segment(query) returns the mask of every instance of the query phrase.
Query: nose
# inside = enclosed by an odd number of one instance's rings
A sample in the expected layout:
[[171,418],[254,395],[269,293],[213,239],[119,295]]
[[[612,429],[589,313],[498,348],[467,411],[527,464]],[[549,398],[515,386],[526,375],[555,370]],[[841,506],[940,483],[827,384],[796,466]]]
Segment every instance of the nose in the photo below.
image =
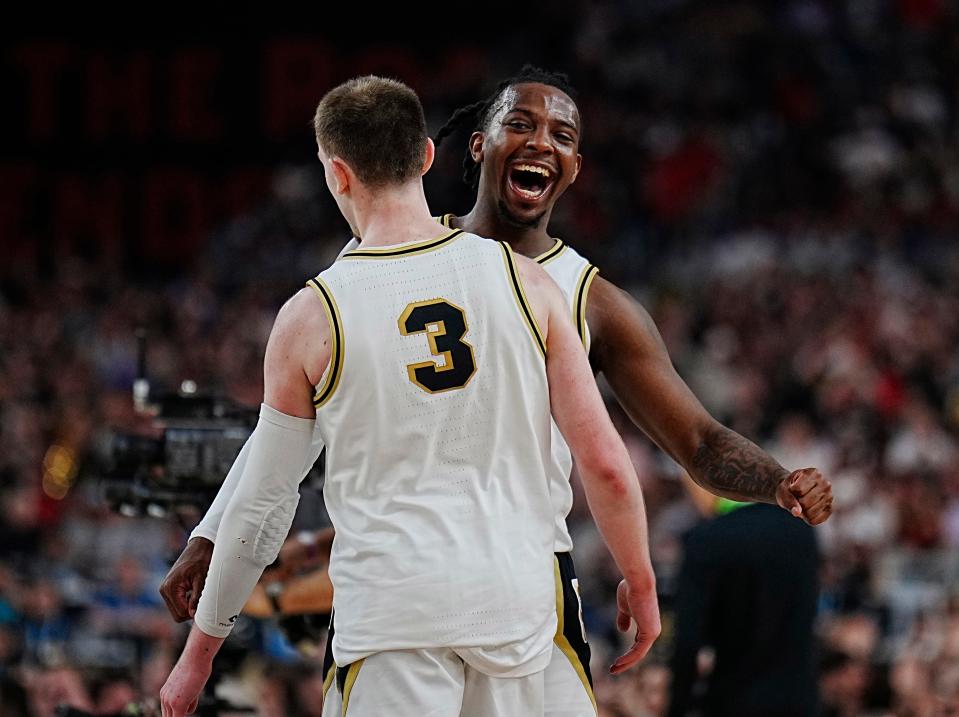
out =
[[548,126],[541,124],[536,127],[533,131],[529,133],[526,144],[528,148],[533,149],[539,152],[553,152],[553,147]]

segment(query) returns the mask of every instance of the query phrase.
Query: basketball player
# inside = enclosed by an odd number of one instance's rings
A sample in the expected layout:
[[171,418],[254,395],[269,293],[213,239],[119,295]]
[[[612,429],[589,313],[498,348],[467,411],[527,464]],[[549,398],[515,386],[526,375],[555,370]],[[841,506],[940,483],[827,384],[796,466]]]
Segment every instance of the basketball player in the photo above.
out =
[[514,255],[507,245],[458,230],[439,231],[427,208],[421,178],[434,158],[419,101],[410,89],[395,81],[366,76],[346,83],[326,94],[314,118],[319,152],[328,186],[360,243],[282,307],[267,346],[264,371],[265,397],[239,482],[220,524],[208,576],[186,648],[160,694],[164,717],[177,717],[194,709],[216,654],[264,567],[276,557],[298,502],[297,486],[309,468],[315,427],[327,446],[326,504],[337,532],[330,563],[337,628],[333,645],[342,715],[542,715],[544,675],[556,629],[554,567],[554,510],[550,502],[552,415],[577,461],[594,517],[627,584],[628,609],[656,629],[637,633],[635,643],[612,667],[621,672],[642,658],[659,630],[641,492],[628,455],[606,412],[561,291],[536,262]]
[[[444,224],[508,242],[514,250],[539,262],[563,290],[594,370],[603,374],[630,418],[698,483],[712,493],[735,500],[777,504],[813,526],[827,520],[832,508],[831,486],[818,470],[810,468],[789,472],[753,443],[712,419],[675,371],[651,316],[628,294],[602,278],[588,261],[547,231],[554,204],[575,179],[582,161],[579,151],[581,119],[566,77],[527,66],[515,76],[501,82],[489,98],[458,110],[436,136],[439,142],[465,122],[474,130],[464,160],[466,182],[478,189],[475,205],[465,217],[444,217]],[[552,717],[583,717],[596,714],[589,669],[589,650],[577,620],[565,619],[546,677],[546,714]],[[223,499],[219,496],[164,582],[163,593],[174,617],[183,621],[191,615],[205,577]],[[556,549],[561,578],[559,614],[578,613],[578,595],[570,551],[572,544],[564,521],[573,497],[568,482],[570,455],[557,443],[551,491],[556,509]],[[229,497],[232,482],[229,476],[221,493]],[[629,625],[628,613],[619,615],[620,625]],[[617,599],[622,609],[624,586]],[[318,456],[321,445],[316,441],[313,449]]]
[[[717,422],[708,414],[675,371],[651,317],[631,296],[596,274],[598,270],[568,245],[547,233],[553,205],[578,175],[582,160],[578,151],[582,124],[566,77],[527,66],[516,76],[502,82],[489,98],[459,110],[437,134],[437,144],[463,122],[474,123],[464,162],[465,180],[477,189],[476,205],[463,217],[444,216],[444,224],[508,242],[519,253],[535,259],[561,287],[595,372],[602,372],[630,418],[702,486],[720,497],[777,504],[813,525],[824,522],[832,511],[831,484],[814,467],[789,473],[759,447]],[[552,717],[584,717],[597,714],[589,685],[576,678],[583,672],[588,676],[589,647],[584,644],[575,653],[583,657],[577,666],[557,635],[557,646],[546,677],[546,714]],[[575,599],[570,537],[564,521],[573,501],[569,481],[553,471],[551,489],[557,508],[557,559],[567,566],[563,588],[568,600]],[[578,625],[568,629],[567,641],[576,644]],[[622,613],[618,619],[628,625],[628,618]]]

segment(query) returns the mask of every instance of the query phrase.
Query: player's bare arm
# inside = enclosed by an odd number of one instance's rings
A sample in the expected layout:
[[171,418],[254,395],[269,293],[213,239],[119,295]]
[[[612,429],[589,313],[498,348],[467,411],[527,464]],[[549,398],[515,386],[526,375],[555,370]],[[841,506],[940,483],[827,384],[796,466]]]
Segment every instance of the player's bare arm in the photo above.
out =
[[829,518],[832,508],[831,485],[817,469],[810,468],[789,472],[758,446],[712,418],[674,369],[665,346],[651,317],[629,294],[600,277],[593,282],[587,306],[587,318],[592,334],[591,359],[596,370],[602,371],[629,417],[661,448],[678,462],[699,485],[716,494],[733,499],[777,504],[814,526]]
[[599,529],[628,587],[624,596],[631,616],[637,621],[636,640],[630,650],[613,664],[611,671],[618,674],[643,658],[660,632],[660,620],[655,591],[655,580],[649,553],[645,508],[639,483],[625,447],[610,418],[600,395],[580,339],[570,319],[566,302],[560,289],[539,265],[524,257],[517,257],[517,263],[533,310],[541,328],[545,329],[547,349],[547,374],[552,414],[571,450],[583,481],[589,506]]
[[[306,469],[312,432],[302,420],[291,438],[288,425],[302,419],[312,419],[315,415],[312,400],[314,379],[318,382],[329,362],[330,329],[320,300],[305,288],[287,302],[279,312],[268,342],[264,362],[265,405],[251,443],[249,461],[224,516],[223,523],[228,534],[237,536],[237,540],[219,541],[212,552],[211,574],[216,573],[216,591],[204,591],[186,647],[160,693],[162,717],[180,717],[193,711],[212,668],[212,662],[236,618],[225,615],[239,613],[266,565],[272,562],[281,545],[262,545],[256,527],[264,521],[256,510],[259,503],[293,498],[297,485]],[[278,517],[272,533],[286,535],[296,502],[292,499],[292,510],[267,512]],[[269,416],[279,423],[268,429]],[[254,528],[249,536],[246,529],[252,524]],[[303,455],[288,455],[291,449]],[[287,429],[276,426],[286,423]]]
[[297,292],[279,311],[265,351],[264,366],[264,402],[273,408],[286,414],[303,418],[314,418],[313,393],[329,363],[331,350],[331,331],[323,303],[311,288],[304,288]]

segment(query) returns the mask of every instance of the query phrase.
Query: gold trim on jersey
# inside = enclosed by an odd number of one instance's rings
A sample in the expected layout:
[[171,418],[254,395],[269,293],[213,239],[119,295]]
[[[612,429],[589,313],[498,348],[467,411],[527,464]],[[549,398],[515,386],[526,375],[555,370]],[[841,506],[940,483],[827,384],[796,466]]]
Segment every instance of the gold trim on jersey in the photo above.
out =
[[462,230],[456,229],[438,238],[411,243],[400,247],[391,246],[351,250],[342,255],[341,259],[364,258],[391,258],[412,256],[432,251],[448,244],[462,234]]
[[314,407],[319,408],[328,402],[338,386],[342,373],[344,345],[342,321],[338,307],[328,286],[318,277],[309,280],[307,284],[316,292],[323,302],[331,328],[331,347],[330,366],[322,387],[317,389],[313,399]]
[[557,618],[557,630],[554,637],[554,643],[566,656],[583,685],[598,716],[598,708],[594,694],[582,664],[576,652],[565,635],[564,628],[565,603],[562,578],[558,559],[554,555],[554,572]]
[[337,667],[335,663],[328,670],[323,682],[322,691],[323,698],[325,700],[330,689],[334,683]]
[[514,294],[523,316],[539,350],[545,359],[546,356],[546,345],[542,333],[539,328],[526,296],[516,268],[512,250],[506,242],[499,242],[503,252],[507,271]]
[[[534,261],[543,265],[547,264],[557,258],[567,249],[567,245],[560,239],[555,239],[555,243],[547,250],[534,258]],[[450,229],[454,228],[451,223],[455,216],[454,214],[449,213],[433,218],[445,227]]]
[[554,244],[550,249],[536,257],[534,261],[542,265],[544,265],[552,261],[560,256],[564,252],[567,247],[561,239],[556,239]]
[[588,291],[593,280],[599,272],[598,268],[591,264],[587,264],[581,273],[577,281],[573,294],[574,299],[573,308],[573,317],[577,331],[585,348],[588,350],[587,339],[586,307]]
[[365,657],[353,663],[349,666],[343,689],[342,711],[340,716],[346,717],[350,695],[358,675],[358,673],[363,664]]

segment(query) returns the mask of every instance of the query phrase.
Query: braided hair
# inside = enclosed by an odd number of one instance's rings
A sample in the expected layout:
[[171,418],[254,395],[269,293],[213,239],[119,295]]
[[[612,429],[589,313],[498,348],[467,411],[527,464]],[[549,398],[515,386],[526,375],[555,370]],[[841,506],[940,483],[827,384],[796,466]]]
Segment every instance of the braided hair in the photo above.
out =
[[[462,107],[454,111],[451,117],[438,131],[434,139],[434,144],[438,147],[445,138],[467,122],[471,120],[473,132],[484,130],[492,117],[498,109],[505,90],[518,84],[531,83],[539,83],[554,87],[569,95],[575,102],[576,93],[566,74],[552,72],[527,64],[516,74],[501,81],[487,98]],[[474,161],[468,146],[463,161],[463,181],[473,189],[477,189],[481,167]]]

